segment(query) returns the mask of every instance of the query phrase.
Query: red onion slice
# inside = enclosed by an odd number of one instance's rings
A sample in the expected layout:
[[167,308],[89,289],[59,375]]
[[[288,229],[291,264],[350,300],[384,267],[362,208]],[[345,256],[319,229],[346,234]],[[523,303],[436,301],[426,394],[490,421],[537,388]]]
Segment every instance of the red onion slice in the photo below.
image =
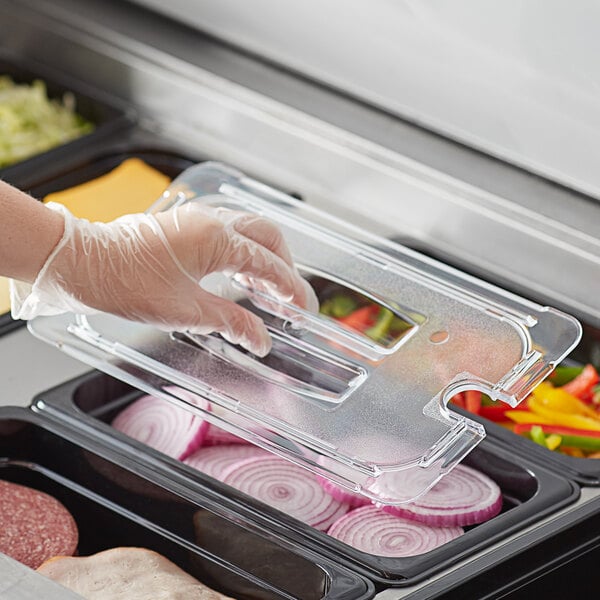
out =
[[363,552],[379,556],[394,557],[416,556],[434,549],[458,537],[464,533],[461,527],[434,527],[392,515],[375,506],[371,505],[358,508],[348,513],[335,522],[328,531],[329,535]]
[[247,441],[231,433],[212,424],[210,424],[205,438],[203,444],[205,446],[229,445],[234,444],[248,444]]
[[306,470],[284,459],[276,457],[247,459],[233,464],[223,474],[222,481],[243,492],[322,531],[326,531],[336,520],[348,511],[349,507],[347,503],[338,501],[324,491],[316,480],[315,476]]
[[487,476],[480,472],[463,465],[458,465],[441,479],[437,484],[417,500],[398,506],[384,506],[383,510],[391,514],[404,517],[431,525],[445,527],[458,525],[465,526],[483,522],[498,514],[502,507],[502,498],[501,491],[497,484]]
[[207,447],[201,447],[183,461],[190,466],[216,479],[221,480],[224,472],[232,465],[242,460],[264,456],[269,457],[270,455],[266,450],[250,445],[223,445]]
[[[171,457],[182,460],[195,451],[202,443],[208,427],[208,423],[184,408],[179,407],[163,399],[147,395],[140,398],[121,411],[113,421],[112,426],[123,433]],[[186,399],[200,406],[201,399],[190,394]],[[178,390],[172,393],[184,398],[184,390]]]
[[334,498],[339,501],[348,503],[349,507],[354,508],[371,504],[370,500],[364,496],[346,489],[321,476],[317,476],[317,480],[324,490]]

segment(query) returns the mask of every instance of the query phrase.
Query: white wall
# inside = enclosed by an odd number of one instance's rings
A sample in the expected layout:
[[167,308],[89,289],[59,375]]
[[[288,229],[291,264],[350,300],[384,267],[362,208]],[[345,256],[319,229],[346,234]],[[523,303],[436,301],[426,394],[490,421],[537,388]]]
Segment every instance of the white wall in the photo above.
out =
[[228,40],[342,88],[403,115],[517,163],[600,197],[600,3],[592,0],[342,0],[169,0],[137,0]]

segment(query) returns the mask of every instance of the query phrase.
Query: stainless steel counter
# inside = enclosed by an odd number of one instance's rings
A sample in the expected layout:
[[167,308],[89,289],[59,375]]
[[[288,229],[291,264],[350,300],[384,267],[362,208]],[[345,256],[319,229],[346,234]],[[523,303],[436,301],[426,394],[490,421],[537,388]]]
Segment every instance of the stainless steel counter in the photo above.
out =
[[[381,234],[401,238],[408,243],[544,301],[572,311],[593,325],[600,324],[600,203],[513,168],[287,72],[184,27],[122,2],[94,0],[0,0],[0,34],[4,50],[40,61],[108,90],[137,108],[142,125],[185,151],[230,163],[260,179],[302,196],[305,200]],[[35,394],[83,372],[88,368],[31,337],[24,328],[0,338],[1,405],[27,405]],[[410,597],[416,590],[457,573],[470,562],[494,560],[494,550],[472,558],[414,588],[383,592],[380,598]],[[576,506],[592,506],[600,491],[587,489]],[[528,534],[528,529],[498,544],[496,549]],[[533,527],[551,527],[557,514]],[[0,575],[8,572],[0,561]]]
[[83,373],[89,370],[87,366],[69,357],[56,348],[50,346],[36,339],[23,327],[0,338],[0,371],[2,382],[0,397],[0,406],[16,405],[21,406],[28,406],[35,395],[42,391]]

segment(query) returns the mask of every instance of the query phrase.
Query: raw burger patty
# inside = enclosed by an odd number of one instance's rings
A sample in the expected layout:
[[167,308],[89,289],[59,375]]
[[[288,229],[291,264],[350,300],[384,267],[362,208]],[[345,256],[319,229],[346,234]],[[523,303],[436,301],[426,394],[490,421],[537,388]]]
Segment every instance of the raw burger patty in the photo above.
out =
[[164,557],[148,549],[120,547],[108,550],[86,557],[55,557],[39,567],[38,572],[61,584],[89,600],[230,600],[229,598],[205,586]]
[[31,488],[5,481],[0,481],[0,552],[5,554],[26,565],[35,569],[50,557],[57,555],[71,555],[76,552],[78,541],[78,533],[77,526],[72,516],[58,500],[44,493]]

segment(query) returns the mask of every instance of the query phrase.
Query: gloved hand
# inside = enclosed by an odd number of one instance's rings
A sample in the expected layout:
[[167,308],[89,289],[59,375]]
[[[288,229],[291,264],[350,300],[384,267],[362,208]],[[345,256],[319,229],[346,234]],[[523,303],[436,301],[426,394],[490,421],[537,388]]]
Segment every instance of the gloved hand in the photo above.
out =
[[258,216],[224,209],[215,209],[191,203],[156,215],[138,214],[124,216],[110,223],[92,223],[75,217],[60,205],[49,203],[49,207],[64,213],[65,225],[63,236],[46,261],[32,285],[16,283],[13,287],[13,317],[27,319],[44,314],[56,314],[69,311],[86,314],[97,310],[111,313],[128,319],[152,324],[166,331],[176,330],[203,333],[218,332],[231,342],[240,344],[261,357],[272,347],[270,337],[261,319],[235,303],[210,293],[200,287],[199,282],[206,274],[221,271],[228,275],[239,273],[242,277],[260,281],[261,286],[280,299],[310,310],[317,310],[318,303],[312,288],[299,276],[280,232],[274,224]]

